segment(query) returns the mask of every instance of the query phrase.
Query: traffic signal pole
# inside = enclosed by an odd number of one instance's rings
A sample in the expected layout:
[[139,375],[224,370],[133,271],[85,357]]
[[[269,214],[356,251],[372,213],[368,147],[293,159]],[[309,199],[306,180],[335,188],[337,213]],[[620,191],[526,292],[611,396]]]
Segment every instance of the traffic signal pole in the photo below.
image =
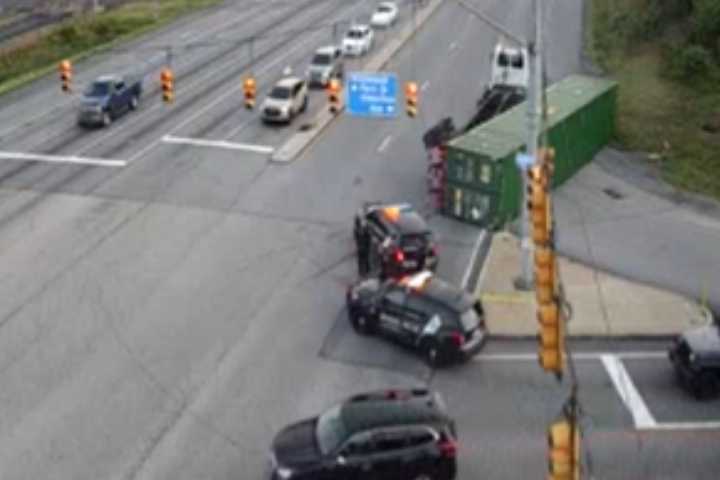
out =
[[[528,134],[526,152],[533,160],[537,158],[538,143],[541,127],[541,112],[542,80],[542,9],[541,0],[534,0],[535,20],[535,41],[528,44],[528,53],[530,57],[527,108],[527,116]],[[521,244],[521,274],[514,284],[520,290],[529,290],[533,288],[534,278],[532,266],[533,262],[533,250],[529,235],[529,220],[527,208],[521,208],[520,228]],[[521,171],[522,185],[522,198],[521,205],[527,205],[527,176]]]

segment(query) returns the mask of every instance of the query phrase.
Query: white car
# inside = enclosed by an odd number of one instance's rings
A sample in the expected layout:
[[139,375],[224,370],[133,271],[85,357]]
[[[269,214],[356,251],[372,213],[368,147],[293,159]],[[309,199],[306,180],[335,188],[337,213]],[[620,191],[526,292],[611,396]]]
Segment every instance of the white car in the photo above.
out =
[[370,51],[373,45],[374,39],[374,34],[372,29],[367,25],[353,25],[347,32],[342,44],[344,54],[346,55],[353,56],[362,55]]
[[398,8],[394,2],[381,2],[372,15],[370,23],[372,27],[377,27],[386,28],[392,26],[396,23],[398,15]]
[[512,48],[498,43],[494,51],[491,55],[492,68],[491,73],[490,88],[499,85],[507,87],[511,87],[518,90],[526,91],[529,79],[529,56],[526,48]]
[[265,99],[261,107],[261,111],[262,119],[267,122],[291,122],[296,115],[303,112],[307,109],[308,101],[308,91],[306,82],[303,79],[295,77],[286,77],[277,82],[270,93]]

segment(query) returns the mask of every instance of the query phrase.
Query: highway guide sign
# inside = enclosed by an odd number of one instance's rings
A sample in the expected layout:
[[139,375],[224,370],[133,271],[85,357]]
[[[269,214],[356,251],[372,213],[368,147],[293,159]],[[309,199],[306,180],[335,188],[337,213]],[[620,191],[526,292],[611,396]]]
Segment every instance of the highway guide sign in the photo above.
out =
[[352,72],[348,76],[346,91],[346,110],[348,114],[356,116],[382,118],[394,118],[397,114],[397,74],[382,72],[378,73]]

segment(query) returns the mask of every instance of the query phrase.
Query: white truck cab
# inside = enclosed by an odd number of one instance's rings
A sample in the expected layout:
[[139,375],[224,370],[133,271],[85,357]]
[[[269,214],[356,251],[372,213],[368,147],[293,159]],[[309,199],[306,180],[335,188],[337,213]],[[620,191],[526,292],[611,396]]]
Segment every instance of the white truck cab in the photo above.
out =
[[491,55],[492,68],[489,88],[491,89],[496,86],[502,86],[526,90],[528,86],[529,78],[529,56],[526,48],[518,48],[506,46],[499,42]]

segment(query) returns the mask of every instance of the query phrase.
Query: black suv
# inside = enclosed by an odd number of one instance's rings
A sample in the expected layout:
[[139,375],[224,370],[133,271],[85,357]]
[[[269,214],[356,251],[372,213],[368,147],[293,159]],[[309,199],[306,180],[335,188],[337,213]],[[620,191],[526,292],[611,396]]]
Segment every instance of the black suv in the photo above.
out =
[[669,351],[669,357],[675,369],[676,375],[681,384],[688,389],[697,399],[704,399],[716,397],[720,394],[720,334],[718,325],[710,325],[693,329],[683,333],[676,338]]
[[435,270],[438,262],[437,247],[433,239],[433,234],[420,214],[409,204],[366,203],[357,213],[354,220],[354,234],[356,245],[360,251],[361,235],[366,234],[370,237],[369,254],[370,271],[385,277],[396,277],[423,270]]
[[281,430],[273,440],[271,454],[272,480],[358,480],[362,479],[383,480],[414,480],[422,478],[437,480],[451,480],[455,478],[457,445],[454,421],[446,414],[444,402],[439,394],[426,389],[394,390],[358,394],[318,416],[298,422]]
[[347,289],[346,300],[349,319],[355,330],[362,334],[382,333],[409,346],[419,349],[432,367],[454,360],[469,358],[480,350],[486,338],[484,314],[481,303],[463,290],[433,276],[432,272],[425,271],[403,278],[382,280],[374,278],[362,280]]

